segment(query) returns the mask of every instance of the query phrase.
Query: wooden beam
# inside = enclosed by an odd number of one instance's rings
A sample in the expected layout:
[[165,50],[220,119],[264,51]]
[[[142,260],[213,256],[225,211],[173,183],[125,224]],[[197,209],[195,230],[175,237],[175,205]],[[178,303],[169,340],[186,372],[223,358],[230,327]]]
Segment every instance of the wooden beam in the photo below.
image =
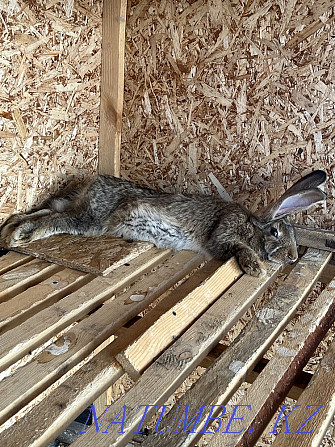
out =
[[[68,325],[86,315],[126,287],[129,282],[134,281],[157,265],[151,257],[145,261],[142,256],[137,258],[127,266],[123,266],[112,272],[111,277],[97,277],[78,290],[63,298],[60,303],[56,303],[31,317],[19,326],[8,331],[0,336],[0,367],[1,371],[55,335]],[[192,252],[180,252],[178,254],[182,260],[186,259],[183,268],[177,264],[176,255],[174,259],[177,271],[177,280],[182,279],[182,273],[189,264],[191,270],[199,265],[201,257]],[[158,257],[164,256],[170,252],[160,250]],[[129,308],[135,307],[136,302],[130,300],[131,306],[125,306]],[[139,304],[143,304],[147,301],[143,299]],[[170,282],[175,278],[171,274]],[[135,315],[131,314],[130,319]],[[122,321],[121,326],[126,322]],[[106,315],[115,315],[111,313]]]
[[[128,321],[143,310],[157,298],[163,294],[173,285],[186,276],[201,263],[201,257],[189,251],[179,252],[169,258],[154,271],[149,273],[145,262],[138,264],[138,274],[148,273],[143,278],[136,282],[127,290],[108,302],[87,318],[83,319],[66,333],[67,340],[74,341],[67,351],[57,356],[53,356],[43,363],[40,356],[15,371],[13,377],[6,377],[0,384],[0,424],[15,413],[39,393],[81,361],[109,337],[114,334]],[[115,291],[120,291],[133,280],[121,269],[118,278],[114,277]],[[41,321],[47,317],[46,312],[56,306],[51,307],[36,315]],[[143,295],[143,300],[138,301],[131,299],[139,293]],[[35,316],[29,319],[32,326],[37,325]],[[152,267],[158,266],[158,258],[152,260]],[[27,325],[22,323],[25,334],[29,336]],[[0,343],[7,343],[5,335],[0,338]],[[78,290],[79,294],[87,289],[86,285]],[[121,337],[124,342],[126,338],[129,343],[133,342],[126,337]],[[119,350],[124,349],[127,345],[122,345]],[[68,297],[61,300],[62,304]],[[72,294],[71,302],[75,299]],[[63,303],[62,309],[66,310]],[[136,338],[140,335],[137,331]],[[94,286],[97,294],[98,289]],[[94,398],[99,396],[99,392]]]
[[335,252],[335,232],[330,230],[317,229],[301,226],[295,225],[297,244],[308,247],[317,248],[323,250]]
[[0,257],[0,273],[1,275],[17,267],[33,260],[33,258],[32,257],[20,254],[11,251]]
[[214,274],[208,278],[201,284],[180,301],[168,312],[161,315],[153,325],[121,353],[116,356],[117,360],[134,380],[138,379],[143,371],[148,365],[149,357],[156,357],[183,332],[183,330],[197,318],[229,287],[243,274],[239,267],[235,258],[231,258],[230,260],[218,268]]
[[0,303],[5,302],[16,295],[37,284],[41,281],[62,270],[62,267],[57,265],[53,265],[47,262],[36,259],[19,266],[5,273],[0,276]]
[[[287,397],[297,400],[308,385],[313,375],[311,372],[302,371],[295,377],[294,384],[288,392]],[[259,375],[264,369],[269,362],[270,361],[263,356],[254,367],[246,373],[245,381],[251,384],[255,382],[255,381]],[[211,366],[222,353],[228,349],[228,346],[222,344],[218,344],[199,365],[207,369]]]
[[[137,411],[139,405],[145,402],[158,406],[164,403],[213,347],[243,314],[257,298],[274,280],[279,272],[280,266],[266,263],[267,273],[265,277],[261,279],[244,275],[205,312],[190,328],[147,369],[133,387],[113,405],[113,414],[118,414],[126,404],[127,416],[124,426],[124,433],[118,433],[119,427],[108,427],[108,445],[119,447],[126,445],[126,441],[131,438],[143,415],[143,411]],[[81,447],[92,446],[99,447],[105,445],[106,439],[97,435],[92,426],[83,437],[73,443],[73,447]],[[151,406],[147,414],[148,420],[154,411]],[[105,430],[104,420],[101,429]],[[106,420],[110,417],[107,414]],[[178,445],[173,443],[168,445]]]
[[38,284],[30,286],[7,301],[0,304],[0,334],[19,325],[43,309],[57,302],[62,298],[78,289],[89,282],[94,276],[86,274],[70,269],[63,269],[54,273],[53,275],[41,280]]
[[304,437],[303,443],[304,447],[312,447],[321,444],[326,431],[334,416],[335,402],[335,380],[334,382],[335,366],[334,360],[335,352],[335,343],[333,341],[318,367],[317,371],[313,377],[309,386],[300,397],[296,403],[298,406],[294,412],[288,416],[288,420],[290,432],[286,434],[284,430],[277,435],[272,447],[297,447],[301,445],[298,438],[299,434],[298,430],[301,425],[316,409],[318,407],[314,407],[309,408],[310,413],[308,415],[308,406],[316,403],[322,406],[320,410],[307,425],[299,430]]
[[126,11],[127,0],[104,0],[103,4],[102,59],[101,86],[100,119],[99,152],[98,170],[100,174],[111,174],[117,176],[120,174],[120,153],[123,99],[124,77],[124,59],[125,37]]
[[[41,402],[36,403],[28,414],[21,418],[18,413],[14,416],[20,419],[7,430],[1,433],[3,443],[7,442],[22,447],[31,446],[34,440],[36,447],[49,444],[60,433],[89,405],[93,402],[97,405],[97,400],[93,400],[100,394],[108,393],[108,386],[114,383],[124,372],[120,365],[115,361],[115,356],[153,324],[161,314],[165,313],[210,275],[214,273],[218,266],[218,261],[210,261],[204,266],[197,270],[184,282],[175,289],[169,291],[159,303],[128,329],[123,329],[123,334],[117,331],[118,338],[100,352],[88,363],[84,365],[59,386],[51,391]],[[24,385],[21,394],[16,385],[17,396],[21,399],[20,404],[22,408],[22,393],[26,394],[25,390],[31,391],[30,385],[26,382],[32,379],[40,383],[40,378],[45,381],[45,376],[62,366],[64,375],[64,364],[70,370],[69,358],[64,358],[63,354],[54,358],[48,363],[35,365],[35,370],[30,369],[31,363],[18,370],[16,374],[15,383]],[[86,322],[99,313],[101,309],[84,321],[79,322],[75,328],[84,324],[86,328],[81,334],[74,348],[75,350],[80,342],[83,346],[87,345],[88,338],[84,339],[90,327],[96,327],[97,320]],[[10,404],[13,404],[14,394],[7,383],[6,394],[11,396]],[[106,408],[101,408],[100,403],[95,408],[97,415],[103,413]],[[29,368],[21,377],[17,377],[25,368]],[[106,311],[105,313],[108,317],[114,313]],[[43,413],[43,421],[38,417]],[[93,349],[91,345],[88,353]],[[108,403],[111,397],[107,396]],[[72,330],[67,333],[68,337]],[[32,362],[36,362],[36,357]],[[127,292],[131,295],[132,291]]]
[[[333,322],[335,314],[334,291],[335,281],[318,296],[316,300],[308,308],[294,326],[294,335],[289,333],[280,345],[276,347],[274,354],[267,366],[258,377],[254,383],[238,401],[238,405],[247,405],[252,403],[250,412],[246,412],[243,422],[245,429],[239,433],[233,433],[233,429],[226,433],[216,433],[208,444],[212,447],[218,447],[222,445],[226,447],[240,447],[253,446],[256,442],[292,385],[297,372],[301,371],[303,367],[311,356]],[[328,402],[328,398],[331,394],[335,399],[335,389],[333,377],[334,371],[334,361],[332,370],[327,372],[328,381],[321,381],[317,391],[307,403],[312,404],[321,404],[325,407]],[[306,418],[303,413],[294,412],[293,420],[296,416],[296,428],[292,430],[290,422],[290,432],[295,434],[297,429],[309,415],[306,409]],[[283,430],[282,440],[278,445],[287,447],[289,443],[286,435],[290,435]],[[331,409],[332,404],[320,414],[330,422],[332,418],[327,415]],[[305,436],[302,444],[300,439],[296,439],[296,444],[292,443],[295,447],[302,445],[311,447],[312,444],[307,444]],[[315,381],[315,376],[301,396],[308,395],[311,386]],[[318,429],[321,424],[321,419],[318,425],[313,418],[313,423]],[[301,409],[305,410],[307,405],[303,405]],[[276,447],[278,442],[273,442]],[[318,442],[313,445],[320,445]]]
[[[319,274],[328,261],[331,254],[310,249],[295,267],[282,285],[277,288],[276,292],[270,301],[257,312],[240,334],[217,360],[193,386],[193,387],[178,400],[179,409],[186,408],[182,405],[188,405],[189,414],[194,414],[203,405],[226,405],[232,395],[245,379],[245,375],[263,355],[293,317],[298,307],[303,301],[315,283]],[[196,429],[190,432],[183,430],[176,433],[174,429],[168,429],[173,423],[171,417],[177,416],[175,411],[170,412],[160,421],[159,430],[162,434],[154,433],[146,439],[146,447],[153,447],[157,445],[161,447],[167,447],[171,445],[193,445],[197,442],[211,407],[207,407],[202,414],[201,419]],[[232,296],[229,301],[232,306]],[[223,442],[221,446],[227,446]],[[253,404],[252,398],[249,402]]]

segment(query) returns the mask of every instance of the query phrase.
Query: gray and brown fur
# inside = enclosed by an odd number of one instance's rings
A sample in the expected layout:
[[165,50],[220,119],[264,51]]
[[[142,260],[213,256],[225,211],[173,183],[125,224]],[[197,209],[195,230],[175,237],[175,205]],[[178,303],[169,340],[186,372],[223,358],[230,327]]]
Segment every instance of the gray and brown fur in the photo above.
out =
[[317,170],[302,178],[287,191],[283,196],[257,217],[241,205],[210,196],[196,195],[171,194],[160,192],[111,176],[101,175],[79,187],[69,188],[28,213],[12,215],[2,226],[1,237],[7,247],[14,247],[55,234],[65,233],[75,235],[93,236],[107,234],[134,240],[142,240],[152,242],[158,247],[177,250],[186,249],[197,251],[218,259],[226,260],[232,256],[236,257],[242,269],[250,275],[261,276],[264,272],[261,260],[269,260],[284,264],[294,262],[297,258],[297,251],[294,230],[288,219],[287,215],[306,209],[325,198],[325,194],[317,187],[327,179],[324,171]]

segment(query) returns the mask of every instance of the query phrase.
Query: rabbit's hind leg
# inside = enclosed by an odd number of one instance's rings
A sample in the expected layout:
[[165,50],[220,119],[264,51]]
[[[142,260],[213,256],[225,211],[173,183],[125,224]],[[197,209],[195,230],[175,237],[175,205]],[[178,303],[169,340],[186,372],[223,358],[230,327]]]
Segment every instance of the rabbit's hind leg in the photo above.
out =
[[9,234],[13,232],[15,228],[19,226],[21,223],[29,220],[38,218],[42,216],[45,216],[53,212],[49,209],[40,209],[40,210],[24,213],[19,213],[11,215],[8,219],[6,219],[0,227],[0,237],[2,240],[6,239]]
[[86,235],[86,236],[102,234],[104,232],[102,227],[86,216],[80,217],[70,213],[53,213],[53,214],[24,221],[14,228],[14,229],[5,239],[6,247],[12,247],[19,246],[35,240],[43,239],[49,236],[59,234]]

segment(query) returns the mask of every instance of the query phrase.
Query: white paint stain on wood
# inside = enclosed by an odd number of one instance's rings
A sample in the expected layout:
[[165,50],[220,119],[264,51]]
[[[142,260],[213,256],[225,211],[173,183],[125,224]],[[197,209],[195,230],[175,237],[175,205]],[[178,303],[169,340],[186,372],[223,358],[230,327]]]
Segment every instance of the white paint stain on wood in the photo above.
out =
[[285,357],[293,357],[297,355],[298,351],[293,349],[290,349],[284,346],[282,346],[278,348],[277,353],[282,356]]
[[58,345],[54,343],[48,346],[45,350],[45,352],[47,352],[55,356],[61,355],[67,352],[69,349],[71,342],[68,338],[65,337],[64,342],[65,343],[60,346],[56,346]]
[[139,295],[135,294],[137,295],[132,295],[130,296],[130,300],[137,302],[142,301],[145,297],[145,295]]
[[235,360],[231,362],[229,366],[229,370],[232,371],[237,374],[238,373],[246,367],[246,366],[245,362],[242,362],[238,360]]

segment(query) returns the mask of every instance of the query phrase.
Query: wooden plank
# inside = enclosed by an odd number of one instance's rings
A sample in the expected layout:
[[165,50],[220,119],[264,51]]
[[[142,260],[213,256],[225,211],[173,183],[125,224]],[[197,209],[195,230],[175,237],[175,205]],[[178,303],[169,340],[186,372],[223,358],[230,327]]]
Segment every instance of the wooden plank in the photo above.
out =
[[9,427],[0,426],[0,436],[2,444],[9,447],[14,446],[26,447],[34,445],[34,447],[45,447],[51,442],[89,405],[112,383],[114,383],[123,373],[121,366],[114,361],[109,349],[107,347],[88,363],[62,383],[50,394],[44,399],[33,407],[25,416],[21,418]]
[[[242,332],[217,360],[182,398],[178,401],[178,405],[189,405],[189,414],[194,414],[202,405],[215,404],[225,404],[229,399],[243,380],[247,371],[251,369],[253,366],[269,347],[294,314],[297,308],[306,296],[330,257],[330,253],[309,249],[284,282],[276,291],[272,299],[262,308],[255,315]],[[164,447],[171,445],[172,440],[175,445],[188,445],[196,441],[198,433],[177,433],[173,430],[162,435],[154,435],[146,441],[146,447],[151,447],[157,445]],[[164,432],[171,424],[174,410],[161,422],[159,430]],[[203,417],[197,428],[197,432],[201,431],[203,423],[207,416],[207,411],[204,411]]]
[[16,295],[7,302],[0,304],[0,334],[18,325],[38,312],[56,302],[65,296],[73,292],[93,279],[93,275],[87,274],[70,269],[63,269],[46,279]]
[[[93,237],[76,236],[64,234],[49,236],[48,238],[32,242],[23,246],[13,248],[13,250],[23,253],[54,263],[86,272],[104,276],[125,263],[129,262],[153,247],[153,243],[143,242],[128,242],[124,239],[116,238],[104,235]],[[74,255],[74,247],[80,245],[80,249],[75,250]]]
[[[103,393],[94,400],[90,401],[86,404],[90,404],[92,401],[95,408],[96,414],[99,418],[103,414],[106,408],[106,405],[111,405],[112,403],[112,389],[110,385]],[[86,407],[82,408],[85,409],[85,408]]]
[[[65,297],[59,302],[33,316],[28,320],[16,328],[11,329],[0,337],[0,370],[5,369],[28,352],[40,345],[56,334],[71,323],[79,319],[119,291],[128,284],[155,266],[162,259],[169,255],[169,250],[163,251],[161,249],[154,259],[149,253],[147,258],[135,258],[133,262],[114,271],[111,277],[97,277],[80,289]],[[157,249],[152,251],[157,253]]]
[[209,278],[174,306],[169,312],[162,315],[148,330],[116,357],[119,362],[135,381],[148,365],[148,357],[153,358],[157,356],[180,335],[183,330],[197,318],[237,279],[243,274],[235,258],[233,258],[222,266]]
[[126,26],[126,12],[127,0],[104,0],[103,5],[102,40],[102,61],[101,84],[100,118],[98,170],[100,174],[111,174],[117,176],[120,174],[120,154],[123,100],[124,78],[125,24]]
[[295,225],[296,235],[297,244],[302,246],[311,247],[334,252],[335,250],[335,232],[330,230],[316,229]]
[[0,275],[9,271],[15,268],[32,260],[33,258],[31,257],[11,251],[0,257]]
[[[297,400],[308,385],[310,381],[313,374],[308,372],[302,371],[298,375],[295,379],[294,384],[288,392],[287,397]],[[205,368],[209,368],[216,360],[228,347],[228,346],[219,343],[207,356],[199,365]],[[251,384],[256,380],[259,375],[265,368],[269,361],[269,360],[263,357],[255,364],[254,368],[246,373],[245,381]]]
[[[93,351],[96,347],[113,334],[128,321],[146,308],[149,304],[186,275],[200,263],[202,258],[189,251],[184,251],[176,254],[153,272],[134,284],[131,288],[103,306],[87,318],[81,321],[64,335],[67,340],[67,347],[62,354],[57,356],[41,354],[35,359],[26,365],[16,370],[12,377],[6,377],[0,384],[0,393],[4,392],[3,397],[0,402],[0,423],[14,413],[32,398],[69,370]],[[131,297],[138,297],[140,292],[145,298],[140,301],[133,301]]]
[[325,284],[328,284],[334,279],[335,275],[335,264],[334,260],[331,260],[326,267],[322,273],[322,274],[319,279],[319,281]]
[[[237,405],[251,405],[251,411],[246,412],[243,422],[245,429],[240,433],[233,433],[233,426],[230,433],[223,433],[223,430],[214,435],[209,444],[212,447],[218,447],[222,445],[229,447],[235,446],[239,443],[244,446],[253,445],[255,440],[259,437],[268,422],[290,387],[294,376],[305,365],[301,362],[303,349],[313,350],[328,329],[335,317],[335,280],[330,287],[323,291],[304,313],[294,326],[294,332],[287,335],[283,343],[279,346],[268,364],[255,381],[246,391],[244,396],[238,400]],[[321,423],[321,418],[328,414],[328,397],[332,396],[335,405],[335,384],[332,376],[331,384],[329,375],[328,380],[323,383],[324,392],[321,391],[306,403],[311,404],[323,404],[326,408],[319,415],[317,429]],[[300,423],[295,429],[307,418],[301,412],[295,411],[297,419]],[[288,440],[286,436],[281,436],[283,443],[279,442],[280,446],[288,445]],[[291,445],[300,446],[301,442],[300,436],[295,435],[296,441]],[[313,377],[308,387],[301,395],[301,401],[314,381]],[[307,445],[304,434],[302,444]],[[266,416],[264,412],[264,408],[268,408]],[[317,424],[317,420],[313,420],[313,425]],[[334,361],[333,363],[332,374],[334,371]],[[317,342],[313,341],[316,336]]]
[[[147,369],[131,389],[112,406],[112,413],[117,414],[126,404],[127,410],[127,415],[124,426],[124,434],[118,433],[120,427],[109,427],[108,432],[108,443],[114,446],[123,446],[130,438],[143,417],[143,408],[138,410],[139,405],[146,403],[153,405],[161,405],[191,372],[238,319],[275,278],[281,266],[266,263],[267,275],[261,279],[244,275],[225,293],[168,349]],[[73,447],[82,446],[104,446],[107,439],[96,434],[95,430],[89,429],[85,435],[73,444]],[[154,410],[151,406],[147,414],[147,420],[153,414]],[[111,414],[107,412],[104,420],[108,424],[108,420]],[[102,430],[107,429],[103,421]]]
[[57,265],[53,265],[44,261],[38,260],[33,260],[4,273],[0,277],[0,302],[6,301],[30,287],[47,278],[61,269],[61,267]]
[[[288,416],[288,421],[290,433],[279,433],[273,443],[273,447],[301,447],[300,437],[303,436],[303,443],[304,447],[311,447],[320,445],[329,425],[334,417],[335,409],[335,383],[334,379],[335,373],[335,365],[334,361],[335,355],[335,343],[333,341],[323,358],[307,389],[303,393],[296,403],[299,407],[292,414]],[[314,407],[308,409],[308,405],[312,405],[317,404],[322,405],[321,409],[300,431],[304,433],[296,433],[302,424],[318,408]]]
[[[135,323],[128,329],[124,330],[120,337],[81,368],[77,371],[39,403],[35,405],[27,416],[20,418],[16,415],[19,420],[7,430],[2,433],[3,440],[24,447],[36,442],[35,447],[46,445],[67,427],[69,421],[74,420],[87,406],[93,402],[96,396],[112,384],[123,374],[123,370],[114,359],[115,355],[122,350],[133,340],[150,327],[157,318],[172,307],[218,268],[220,264],[216,261],[210,261],[203,267],[195,271],[190,278],[173,290],[166,294],[162,300],[142,318]],[[39,418],[42,413],[44,418]],[[28,383],[26,388],[30,388]]]
[[[113,388],[109,387],[102,393],[101,393],[99,397],[93,401],[93,405],[95,406],[96,414],[100,416],[102,415],[105,410],[106,406],[107,405],[111,405],[112,403],[112,389]],[[98,354],[101,351],[107,346],[111,344],[115,339],[115,335],[111,335],[113,336],[108,337],[98,348],[94,349],[94,353]]]

